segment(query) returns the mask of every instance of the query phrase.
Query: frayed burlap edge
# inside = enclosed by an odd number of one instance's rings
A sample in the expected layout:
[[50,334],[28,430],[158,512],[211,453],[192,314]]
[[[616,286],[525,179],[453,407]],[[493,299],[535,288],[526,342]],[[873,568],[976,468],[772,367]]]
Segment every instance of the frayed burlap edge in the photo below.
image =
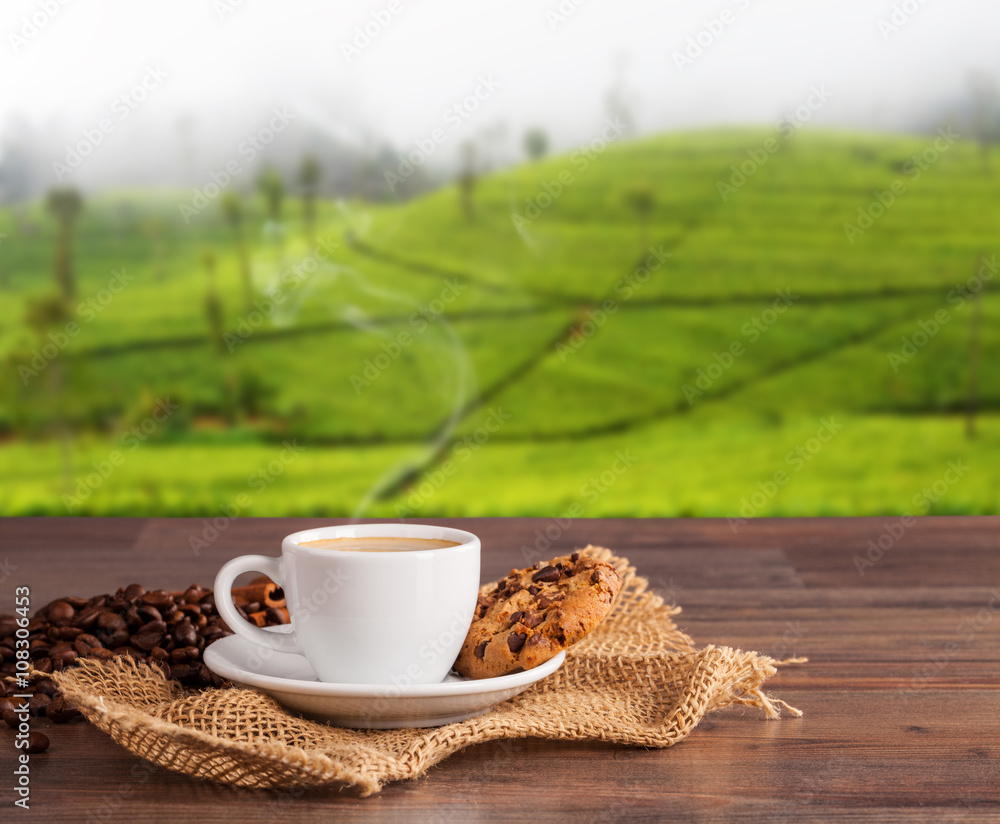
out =
[[378,792],[385,783],[419,776],[452,753],[476,742],[533,737],[560,740],[597,740],[655,748],[668,747],[684,739],[707,712],[734,705],[754,706],[776,719],[782,706],[797,716],[801,712],[763,693],[762,686],[781,662],[753,653],[712,645],[699,650],[671,619],[681,609],[665,605],[627,561],[598,546],[583,550],[613,563],[623,578],[622,589],[609,616],[593,633],[568,651],[566,663],[552,675],[480,717],[434,729],[356,730],[333,727],[295,715],[263,693],[239,687],[189,692],[165,678],[160,670],[126,656],[105,661],[84,658],[74,667],[52,675],[69,701],[91,722],[131,752],[170,770],[243,787],[280,788],[327,786],[355,787],[363,796]]

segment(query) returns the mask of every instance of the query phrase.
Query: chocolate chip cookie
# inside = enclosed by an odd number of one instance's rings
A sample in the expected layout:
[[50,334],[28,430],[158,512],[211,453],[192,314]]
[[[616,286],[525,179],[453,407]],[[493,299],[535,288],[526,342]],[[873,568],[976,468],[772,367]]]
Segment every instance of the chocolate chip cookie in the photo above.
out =
[[527,569],[515,570],[498,583],[481,588],[473,622],[454,667],[457,672],[470,678],[489,678],[537,666],[578,641],[595,628],[608,613],[621,585],[621,580],[613,567],[590,556],[576,552]]

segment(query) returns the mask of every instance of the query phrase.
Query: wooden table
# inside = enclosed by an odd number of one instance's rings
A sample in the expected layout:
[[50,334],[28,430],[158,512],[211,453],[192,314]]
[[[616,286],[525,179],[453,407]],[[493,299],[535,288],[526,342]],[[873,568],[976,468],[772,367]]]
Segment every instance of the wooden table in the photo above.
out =
[[[451,757],[416,781],[390,785],[379,795],[363,799],[350,792],[310,791],[293,798],[195,781],[135,758],[82,720],[49,729],[51,749],[32,759],[32,809],[2,814],[55,822],[230,820],[234,822],[381,821],[405,822],[548,821],[826,821],[830,819],[917,822],[1000,819],[1000,518],[925,518],[904,526],[897,518],[757,520],[731,528],[724,520],[580,520],[568,525],[540,519],[469,519],[441,521],[476,532],[483,538],[483,578],[501,577],[521,558],[520,548],[548,528],[554,535],[552,555],[592,542],[624,554],[683,610],[678,623],[700,644],[725,644],[779,656],[809,656],[809,664],[784,668],[768,685],[769,691],[805,711],[804,717],[767,721],[755,710],[734,709],[712,714],[684,742],[668,750],[650,751],[605,745],[523,741],[476,746]],[[14,586],[29,586],[36,607],[60,595],[106,593],[130,582],[176,590],[194,582],[210,586],[220,564],[248,551],[276,555],[282,535],[330,521],[295,519],[235,520],[196,558],[187,537],[203,530],[201,519],[13,519],[0,520],[0,591],[0,612],[12,612]],[[3,753],[0,782],[3,805],[11,804],[12,747]]]

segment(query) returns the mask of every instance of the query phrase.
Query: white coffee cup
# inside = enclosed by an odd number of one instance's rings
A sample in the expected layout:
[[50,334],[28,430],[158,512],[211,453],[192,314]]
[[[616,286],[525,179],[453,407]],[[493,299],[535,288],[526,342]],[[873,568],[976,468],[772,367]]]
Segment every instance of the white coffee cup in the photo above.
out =
[[[403,686],[442,682],[457,657],[473,618],[478,595],[481,541],[471,533],[447,527],[398,523],[335,526],[301,531],[283,538],[281,557],[250,555],[235,558],[222,567],[215,580],[215,602],[219,613],[233,631],[255,645],[282,652],[300,652],[309,662],[321,682]],[[236,576],[249,571],[263,572],[284,590],[292,632],[275,632],[259,628],[243,619],[233,605],[231,591]],[[327,538],[386,538],[437,539],[458,544],[439,548],[384,551],[353,551],[301,545]]]

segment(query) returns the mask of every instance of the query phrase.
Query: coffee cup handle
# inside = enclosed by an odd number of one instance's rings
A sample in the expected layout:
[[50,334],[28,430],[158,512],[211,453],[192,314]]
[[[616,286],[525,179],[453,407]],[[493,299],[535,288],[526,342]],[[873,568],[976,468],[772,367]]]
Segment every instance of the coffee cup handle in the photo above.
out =
[[217,574],[214,585],[215,607],[228,626],[237,634],[256,645],[282,652],[300,653],[301,649],[294,632],[283,633],[267,631],[245,620],[237,611],[232,599],[232,589],[235,579],[244,572],[262,572],[272,579],[278,586],[284,587],[281,565],[281,558],[258,555],[247,555],[238,557],[226,563]]

